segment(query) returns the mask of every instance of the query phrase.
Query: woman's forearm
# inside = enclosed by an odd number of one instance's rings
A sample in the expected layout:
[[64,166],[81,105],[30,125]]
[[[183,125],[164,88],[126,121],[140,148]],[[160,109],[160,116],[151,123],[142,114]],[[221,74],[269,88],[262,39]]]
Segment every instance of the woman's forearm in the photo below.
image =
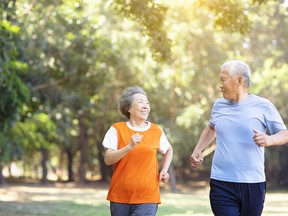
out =
[[171,146],[170,146],[167,151],[163,156],[162,163],[162,171],[163,169],[166,173],[167,172],[172,161],[173,155],[173,150]]

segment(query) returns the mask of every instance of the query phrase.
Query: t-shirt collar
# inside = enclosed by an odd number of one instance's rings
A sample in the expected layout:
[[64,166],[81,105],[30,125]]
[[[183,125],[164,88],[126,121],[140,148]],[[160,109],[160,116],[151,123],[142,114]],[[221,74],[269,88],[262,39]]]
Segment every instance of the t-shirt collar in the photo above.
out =
[[147,121],[144,121],[148,124],[144,127],[142,128],[135,127],[131,125],[129,121],[127,121],[126,124],[128,127],[129,128],[132,130],[137,131],[144,131],[148,130],[151,126],[151,123]]

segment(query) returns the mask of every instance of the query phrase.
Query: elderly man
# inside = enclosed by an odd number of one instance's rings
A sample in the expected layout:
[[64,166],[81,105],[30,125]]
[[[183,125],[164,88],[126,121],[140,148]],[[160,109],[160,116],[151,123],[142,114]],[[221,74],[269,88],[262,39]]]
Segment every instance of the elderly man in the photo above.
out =
[[[251,72],[249,67],[246,63],[236,60],[225,62],[221,67],[220,74],[220,87],[222,92],[223,98],[219,98],[214,104],[209,125],[204,129],[194,150],[190,158],[191,165],[195,168],[201,165],[203,158],[202,152],[216,137],[216,149],[213,158],[211,173],[210,188],[210,202],[213,213],[217,216],[260,216],[262,212],[264,203],[266,187],[266,181],[264,169],[264,147],[284,144],[288,142],[288,134],[287,129],[275,106],[267,99],[257,96],[248,92]],[[269,135],[265,133],[269,130]]]

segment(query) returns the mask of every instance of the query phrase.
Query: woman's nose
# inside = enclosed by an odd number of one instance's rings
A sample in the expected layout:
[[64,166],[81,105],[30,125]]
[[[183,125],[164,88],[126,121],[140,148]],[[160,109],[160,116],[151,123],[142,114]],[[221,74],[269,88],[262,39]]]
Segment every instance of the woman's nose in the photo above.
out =
[[143,108],[148,109],[149,109],[150,105],[149,104],[145,104],[144,103]]

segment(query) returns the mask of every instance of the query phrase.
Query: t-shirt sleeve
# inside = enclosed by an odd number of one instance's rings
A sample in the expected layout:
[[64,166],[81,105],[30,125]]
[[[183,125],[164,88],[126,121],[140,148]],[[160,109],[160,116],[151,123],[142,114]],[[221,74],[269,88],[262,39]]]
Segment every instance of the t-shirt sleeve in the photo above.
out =
[[270,102],[269,101],[267,109],[265,113],[265,121],[270,134],[274,134],[281,130],[283,130],[287,129],[278,111],[274,105]]
[[106,133],[103,141],[102,144],[105,148],[114,149],[112,150],[117,150],[118,148],[118,138],[116,129],[112,126],[111,126]]
[[170,143],[167,138],[163,130],[162,129],[162,134],[160,138],[160,146],[159,151],[163,154],[165,154],[169,147],[171,146]]
[[213,106],[212,108],[211,115],[209,122],[209,125],[211,128],[215,128],[215,120],[214,122],[215,115],[215,111],[217,107],[217,101],[216,101]]

